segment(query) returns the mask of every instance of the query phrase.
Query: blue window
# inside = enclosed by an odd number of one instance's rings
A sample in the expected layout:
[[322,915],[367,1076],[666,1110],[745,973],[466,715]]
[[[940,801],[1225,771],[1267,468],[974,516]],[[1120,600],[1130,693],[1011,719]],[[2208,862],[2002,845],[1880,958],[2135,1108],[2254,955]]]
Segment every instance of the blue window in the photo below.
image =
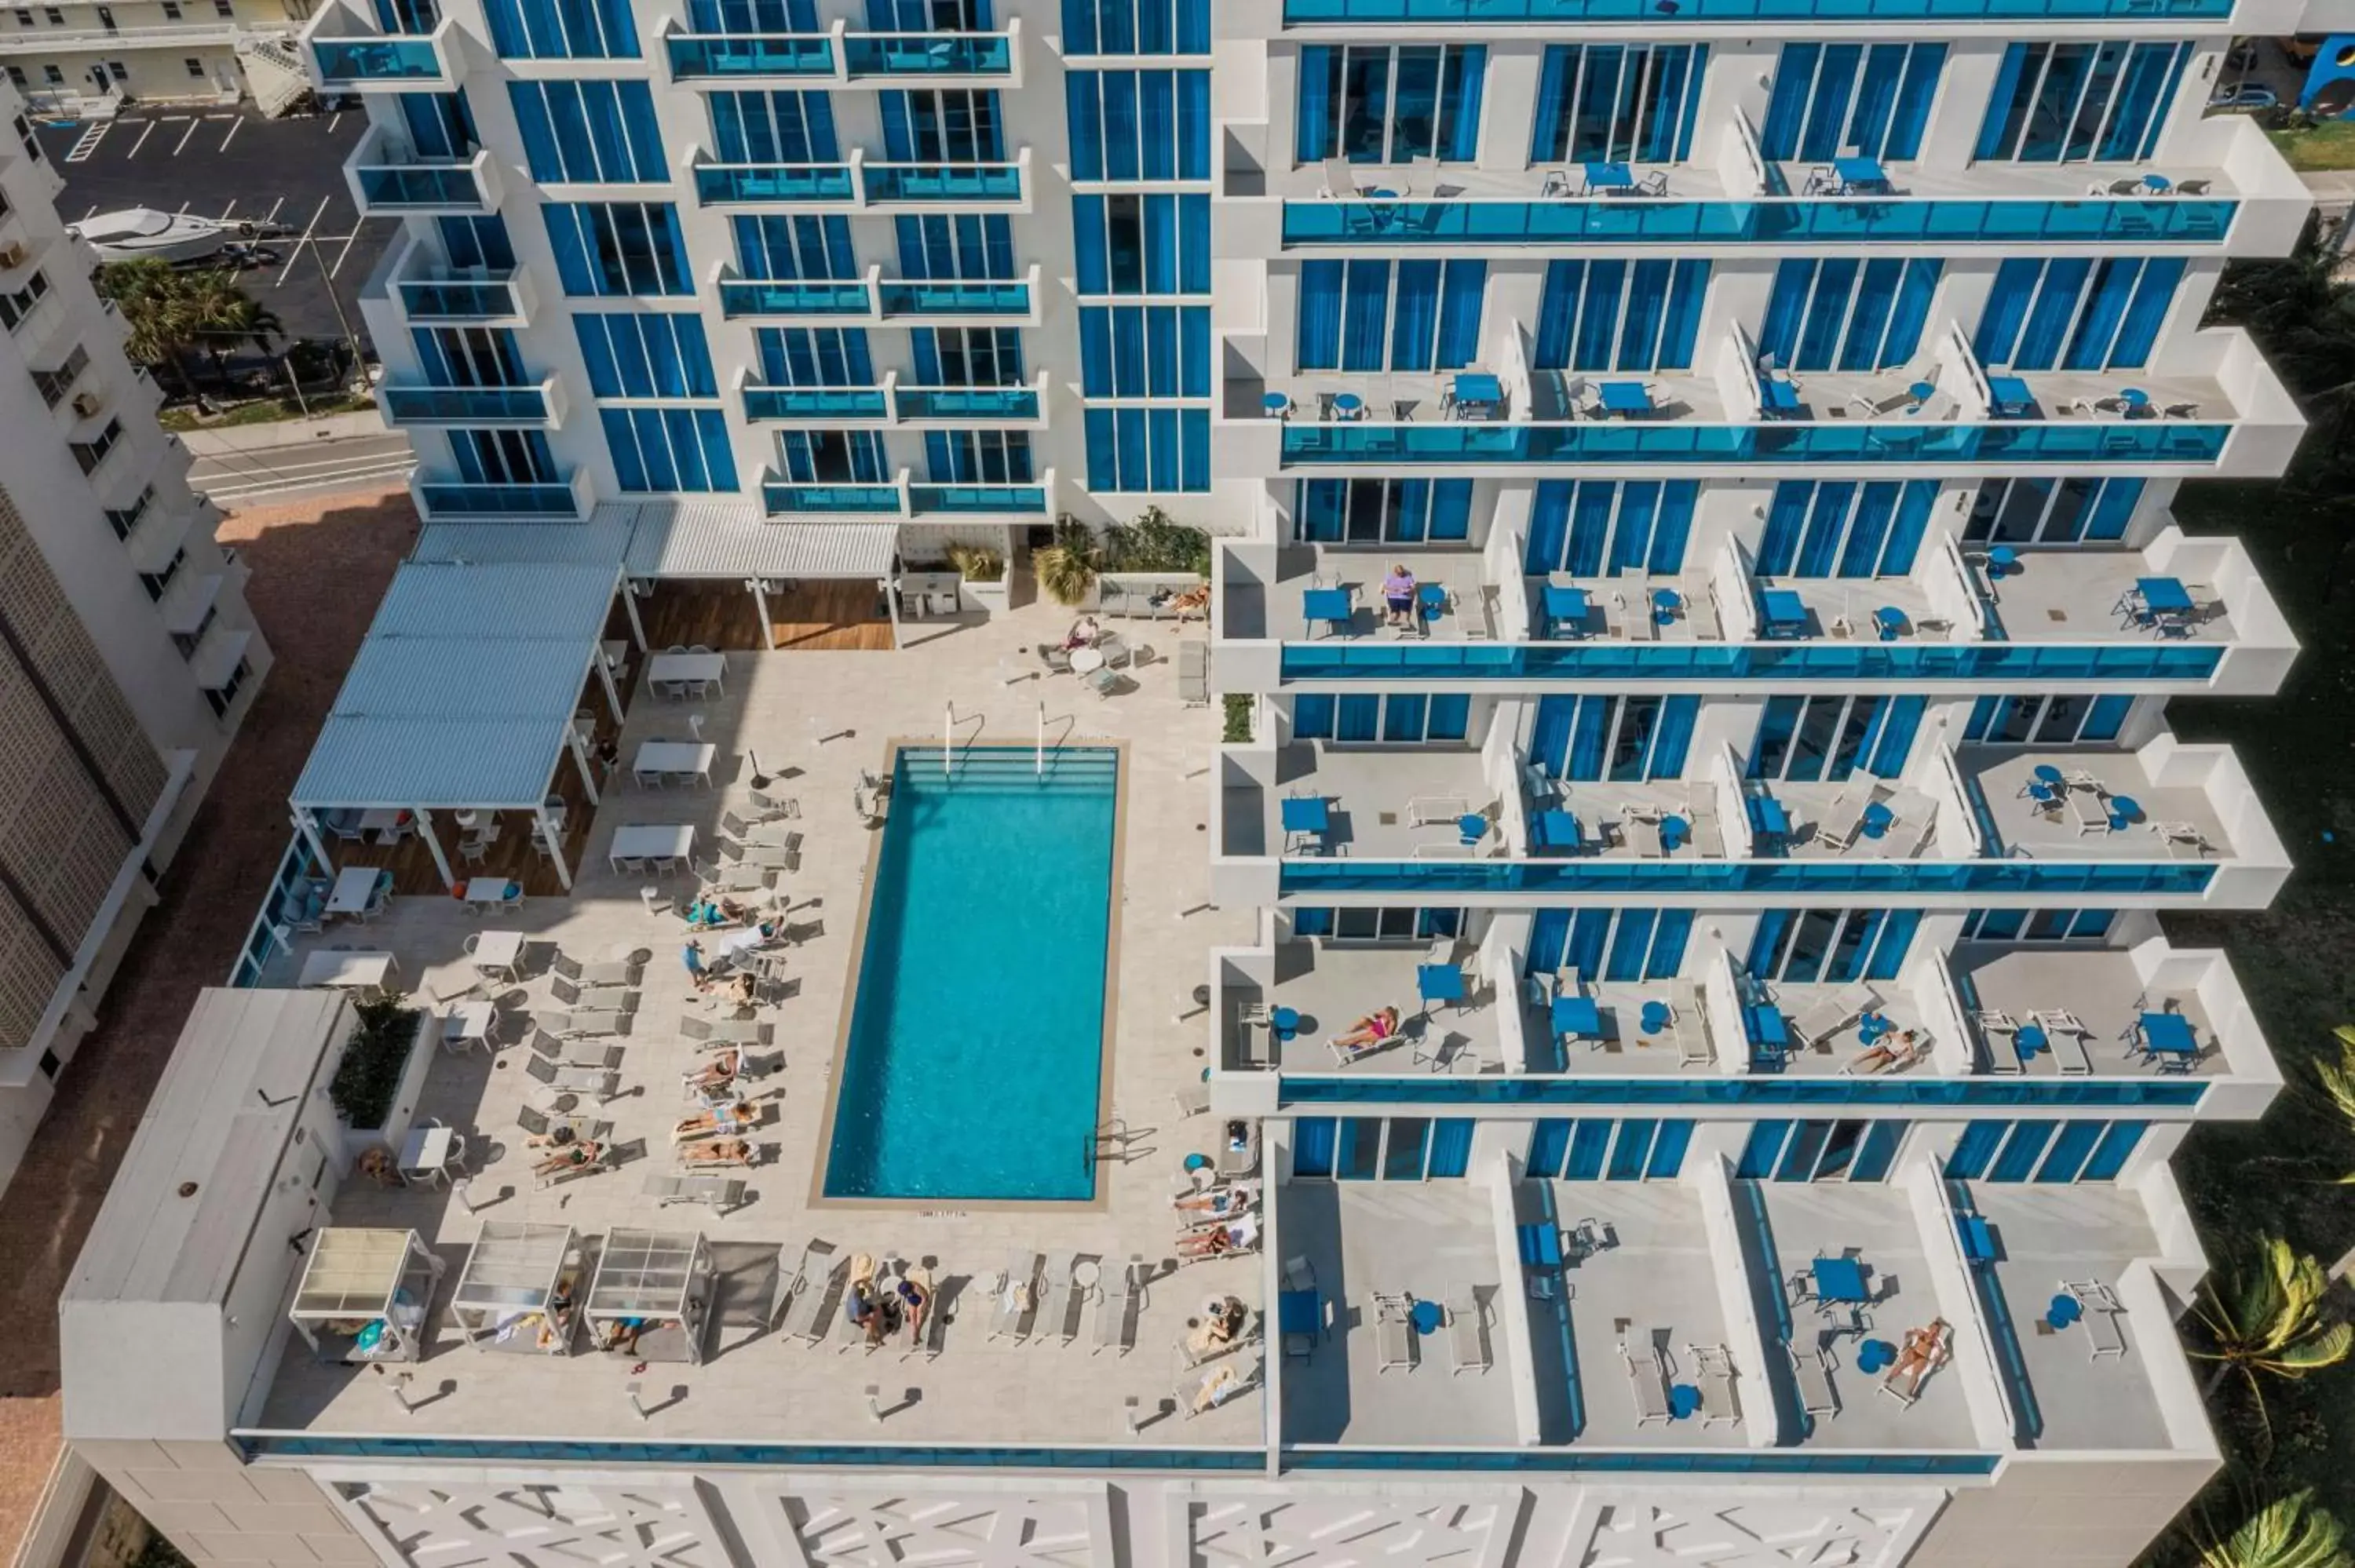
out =
[[911,346],[915,364],[914,385],[925,387],[1003,387],[1021,385],[1025,379],[1019,332],[1013,328],[911,329]]
[[1063,48],[1066,56],[1204,54],[1209,53],[1209,0],[1062,0]]
[[1560,571],[1590,577],[1633,572],[1672,574],[1682,570],[1699,487],[1698,482],[1542,481],[1536,486],[1523,567],[1531,576]]
[[1295,485],[1294,536],[1302,542],[1372,544],[1386,543],[1460,542],[1468,538],[1473,481],[1465,480],[1299,480]]
[[1083,296],[1196,293],[1210,292],[1209,195],[1114,193],[1072,196],[1078,292]]
[[606,408],[598,410],[622,491],[628,493],[733,493],[739,488],[723,414],[713,408]]
[[875,484],[888,482],[892,478],[879,433],[870,430],[819,431],[787,429],[779,434],[778,445],[787,481],[798,483],[845,483]]
[[2022,1120],[2012,1123],[1988,1172],[1988,1181],[2005,1183],[2028,1181],[2061,1124],[2047,1120]]
[[861,276],[846,217],[736,216],[730,221],[741,272],[750,281],[851,280]]
[[2012,544],[2066,544],[2111,541],[2124,538],[2146,485],[2142,478],[2114,478],[2032,476],[2017,479],[1982,481],[1964,531],[1966,541]]
[[746,34],[807,35],[822,31],[815,11],[815,0],[689,0],[690,31],[697,34]]
[[1806,697],[1778,694],[1766,700],[1746,767],[1746,778],[1769,780],[1843,781],[1858,771],[1892,779],[1902,771],[1927,702],[1917,696]]
[[1689,696],[1547,695],[1540,699],[1532,723],[1528,758],[1551,778],[1579,781],[1632,781],[1683,776],[1699,699]]
[[2077,1180],[2087,1181],[2115,1181],[2147,1128],[2146,1122],[2120,1120],[2104,1124],[2102,1135]]
[[1207,181],[1209,176],[1209,73],[1205,70],[1069,71],[1065,80],[1074,181]]
[[1777,484],[1757,554],[1757,573],[1765,577],[1901,577],[1910,574],[1940,488],[1936,481],[1854,482],[1786,481]]
[[503,328],[438,328],[412,327],[412,339],[430,386],[457,387],[495,387],[529,385],[512,331]]
[[2019,694],[1983,696],[1977,700],[1964,729],[1966,740],[1993,746],[2058,746],[2115,742],[2131,709],[2133,697],[2122,694],[2099,695]]
[[1299,369],[1419,370],[1460,368],[1478,357],[1481,309],[1487,281],[1487,263],[1477,260],[1436,261],[1317,260],[1302,266],[1297,355]]
[[1524,1171],[1529,1179],[1621,1181],[1675,1178],[1678,1173],[1693,1129],[1690,1121],[1631,1118],[1615,1121],[1606,1118],[1545,1118],[1533,1123]]
[[1425,1174],[1429,1179],[1454,1179],[1467,1176],[1476,1122],[1467,1118],[1443,1118],[1433,1121],[1428,1166]]
[[435,220],[444,251],[453,268],[480,268],[500,271],[512,270],[516,264],[511,242],[503,220],[496,216],[443,216]]
[[1295,1118],[1293,1124],[1293,1174],[1295,1179],[1330,1177],[1334,1171],[1337,1123],[1332,1118]]
[[[1443,694],[1393,693],[1390,694],[1351,694],[1337,702],[1306,694],[1294,700],[1293,738],[1337,740],[1356,744],[1461,744],[1465,740],[1469,699]],[[1401,930],[1391,935],[1411,935]]]
[[1293,1124],[1293,1175],[1295,1179],[1403,1181],[1461,1178],[1467,1173],[1475,1123],[1467,1118],[1298,1118]]
[[1033,480],[1031,448],[1027,431],[927,431],[924,438],[929,480],[935,484],[1028,483]]
[[992,30],[990,0],[866,0],[867,26],[876,32],[977,31]]
[[695,314],[673,313],[608,313],[580,312],[572,318],[595,397],[717,397],[719,390],[701,319]]
[[1859,260],[1850,257],[1818,260],[1789,260],[1780,262],[1759,339],[1760,350],[1783,369],[1870,371],[1905,364],[1916,351],[1944,264],[1936,259]]
[[1337,156],[1358,164],[1405,164],[1419,156],[1467,163],[1476,158],[1487,48],[1478,45],[1316,45],[1300,48],[1295,147],[1298,162],[1310,164]]
[[1534,348],[1534,366],[1539,369],[1644,370],[1689,367],[1710,275],[1708,260],[1557,260],[1548,265]]
[[457,160],[470,157],[480,143],[464,93],[403,93],[396,95],[412,147],[422,158]]
[[1209,310],[1207,306],[1148,305],[1141,306],[1083,306],[1081,311],[1082,391],[1086,398],[1207,398],[1210,394],[1209,373]]
[[2015,1122],[1977,1121],[1965,1129],[1946,1164],[1946,1173],[1951,1179],[2047,1183],[2114,1181],[2148,1125],[2139,1121],[2068,1120],[2023,1120]]
[[838,387],[877,386],[865,332],[854,329],[794,329],[766,327],[757,330],[755,340],[762,385],[776,387]]
[[1999,67],[1976,151],[1977,159],[2047,162],[2099,161],[2127,162],[2150,158],[2192,47],[2189,42],[2123,43],[2012,43]]
[[508,85],[532,177],[542,183],[667,182],[669,178],[648,84],[631,80],[511,80]]
[[1894,980],[1902,969],[1919,922],[1918,910],[1770,909],[1760,912],[1743,966],[1757,980],[1791,984],[1847,983],[1859,980]]
[[455,429],[448,432],[453,457],[463,481],[469,483],[508,484],[549,483],[559,482],[559,475],[544,432],[537,430],[488,430]]
[[718,162],[724,164],[826,164],[840,159],[828,94],[822,91],[715,91],[707,94]]
[[879,98],[888,163],[1005,163],[999,108],[996,90],[929,89],[884,91]]
[[690,294],[692,291],[683,239],[674,207],[667,204],[547,204],[542,209],[566,295],[572,297],[613,297]]
[[2015,259],[2003,262],[1974,338],[1974,350],[1987,366],[2017,370],[2131,368],[2144,366],[2185,269],[2182,257],[2137,258]]
[[1605,162],[1673,163],[1688,159],[1708,55],[1704,45],[1551,45],[1546,51],[1532,127],[1529,159],[1532,164]]
[[1088,408],[1083,415],[1090,488],[1101,492],[1207,492],[1210,484],[1208,408]]
[[1008,218],[1002,215],[959,215],[900,216],[894,222],[901,277],[911,280],[1010,280],[1018,277]]
[[641,51],[629,0],[486,0],[485,10],[494,47],[501,58],[638,58]]
[[1853,154],[1894,162],[1915,159],[1946,54],[1946,44],[1836,44],[1790,43],[1784,45],[1776,67],[1769,106],[1760,138],[1763,154],[1768,160],[1821,163]]
[[1799,1182],[1839,1181],[1883,1181],[1908,1125],[1903,1119],[1768,1120],[1754,1124],[1735,1166],[1736,1180]]

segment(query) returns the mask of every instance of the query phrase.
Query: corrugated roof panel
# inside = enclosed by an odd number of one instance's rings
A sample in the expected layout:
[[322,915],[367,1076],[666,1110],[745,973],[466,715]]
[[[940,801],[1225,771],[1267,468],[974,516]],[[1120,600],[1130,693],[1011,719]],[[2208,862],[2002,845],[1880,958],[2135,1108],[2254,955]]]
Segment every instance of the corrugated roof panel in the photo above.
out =
[[424,526],[410,558],[414,561],[452,561],[470,563],[560,563],[617,565],[623,557],[637,511],[636,503],[599,505],[586,522],[567,521],[435,524]]
[[570,721],[589,675],[593,642],[485,639],[458,640],[373,638],[363,643],[330,714],[337,717],[552,718]]
[[642,504],[625,561],[634,577],[762,577],[810,578],[874,578],[888,576],[897,546],[898,524],[890,522],[832,523],[770,522],[751,504],[726,502],[687,502]]
[[370,629],[370,640],[385,637],[451,639],[560,639],[584,644],[601,636],[618,582],[618,564],[585,565],[548,563],[460,565],[439,562],[411,562],[399,567]]
[[527,809],[541,803],[559,761],[570,709],[560,721],[332,716],[327,720],[291,797],[294,804],[318,810],[392,805],[428,809]]

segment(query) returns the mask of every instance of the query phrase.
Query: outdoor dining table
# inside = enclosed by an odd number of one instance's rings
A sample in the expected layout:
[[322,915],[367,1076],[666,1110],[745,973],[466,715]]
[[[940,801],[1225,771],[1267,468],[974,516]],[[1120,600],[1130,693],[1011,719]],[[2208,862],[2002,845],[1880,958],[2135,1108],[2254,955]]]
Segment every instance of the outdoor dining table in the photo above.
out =
[[1502,380],[1494,374],[1479,372],[1464,372],[1454,376],[1451,388],[1455,408],[1459,410],[1469,408],[1494,408],[1502,403],[1504,395]]
[[522,957],[527,938],[522,932],[485,930],[477,935],[471,960],[477,971],[504,973],[512,980]]
[[1310,623],[1324,622],[1329,632],[1347,630],[1353,617],[1354,611],[1350,595],[1347,588],[1313,588],[1303,590],[1303,618]]
[[509,879],[477,876],[468,879],[461,885],[460,893],[465,902],[475,905],[496,905],[520,902],[523,895],[519,885]]
[[1760,594],[1764,632],[1770,637],[1804,634],[1807,620],[1807,611],[1803,598],[1794,589],[1766,589]]
[[442,1019],[442,1039],[445,1045],[481,1044],[487,1045],[496,1015],[495,1004],[488,1001],[461,1002]]
[[2015,376],[1988,376],[1987,385],[1993,413],[1999,418],[2026,418],[2033,411],[2034,397],[2025,379]]
[[1841,1257],[1818,1257],[1813,1260],[1812,1268],[1817,1294],[1823,1300],[1848,1303],[1864,1303],[1870,1300],[1863,1264],[1858,1258]]
[[628,824],[617,829],[609,850],[609,863],[615,871],[623,869],[623,862],[657,860],[684,861],[691,854],[696,832],[692,825],[681,823]]
[[2138,1022],[2143,1049],[2150,1059],[2169,1058],[2188,1064],[2196,1059],[2198,1053],[2196,1035],[2190,1021],[2181,1014],[2170,1012],[2145,1012],[2140,1015]]
[[1760,795],[1750,798],[1749,810],[1753,824],[1760,832],[1778,837],[1787,837],[1791,830],[1789,815],[1784,804],[1770,795]]
[[1419,997],[1425,1005],[1444,1001],[1460,1007],[1465,997],[1465,988],[1462,968],[1454,964],[1425,964],[1417,967],[1417,982]]
[[710,782],[710,770],[716,756],[716,747],[709,743],[647,741],[639,746],[633,763],[633,773],[641,783],[674,778],[691,778],[708,786]]
[[1549,583],[1542,589],[1543,604],[1550,630],[1579,629],[1588,617],[1590,607],[1588,593],[1584,588]]
[[1838,157],[1833,162],[1833,169],[1843,193],[1859,191],[1885,191],[1890,184],[1884,166],[1879,160],[1863,156]]
[[1649,392],[1645,383],[1632,380],[1607,380],[1598,383],[1597,391],[1601,405],[1606,412],[1617,415],[1637,415],[1650,413],[1654,407]]
[[652,656],[648,662],[647,675],[650,685],[658,688],[665,686],[683,686],[697,683],[708,683],[717,691],[724,692],[724,656],[717,653],[662,653]]
[[1576,849],[1581,841],[1580,827],[1574,813],[1559,809],[1549,809],[1539,812],[1535,820],[1535,837],[1539,847]]
[[1599,1007],[1591,998],[1564,996],[1556,998],[1551,1004],[1550,1022],[1556,1035],[1587,1039],[1599,1038],[1603,1032]]
[[1588,162],[1583,166],[1585,186],[1589,193],[1635,189],[1636,183],[1631,165],[1623,162]]
[[352,866],[338,873],[332,890],[324,906],[325,913],[335,915],[356,915],[366,911],[372,901],[378,881],[378,868],[371,866]]
[[327,949],[312,953],[304,962],[297,981],[300,988],[324,987],[361,988],[382,985],[398,969],[393,954],[382,950]]
[[2181,579],[2169,577],[2137,578],[2136,588],[2147,610],[2152,617],[2189,616],[2196,606]]
[[452,1150],[453,1130],[444,1125],[413,1127],[405,1138],[398,1164],[398,1172],[405,1184],[422,1179],[438,1185],[446,1180],[446,1169]]

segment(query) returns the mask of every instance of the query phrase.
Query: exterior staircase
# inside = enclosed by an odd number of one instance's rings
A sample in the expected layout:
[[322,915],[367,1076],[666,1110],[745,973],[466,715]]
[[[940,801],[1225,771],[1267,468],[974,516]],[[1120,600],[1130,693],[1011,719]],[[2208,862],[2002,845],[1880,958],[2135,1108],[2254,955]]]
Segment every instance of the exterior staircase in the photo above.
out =
[[266,117],[276,119],[313,101],[313,88],[309,73],[292,38],[282,35],[250,35],[240,38],[236,46],[252,99]]

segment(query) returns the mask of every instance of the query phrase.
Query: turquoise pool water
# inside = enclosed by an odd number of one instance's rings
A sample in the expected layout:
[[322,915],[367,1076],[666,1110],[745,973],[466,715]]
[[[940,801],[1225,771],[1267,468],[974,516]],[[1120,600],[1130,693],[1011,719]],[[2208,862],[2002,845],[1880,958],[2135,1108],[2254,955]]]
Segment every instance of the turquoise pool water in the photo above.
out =
[[1050,753],[1043,779],[1028,747],[961,751],[954,778],[943,778],[938,748],[903,748],[868,904],[866,936],[837,1097],[823,1192],[829,1197],[995,1200],[1085,1200],[1093,1197],[1092,1134],[1096,1122],[1112,915],[1118,752],[1103,747]]

